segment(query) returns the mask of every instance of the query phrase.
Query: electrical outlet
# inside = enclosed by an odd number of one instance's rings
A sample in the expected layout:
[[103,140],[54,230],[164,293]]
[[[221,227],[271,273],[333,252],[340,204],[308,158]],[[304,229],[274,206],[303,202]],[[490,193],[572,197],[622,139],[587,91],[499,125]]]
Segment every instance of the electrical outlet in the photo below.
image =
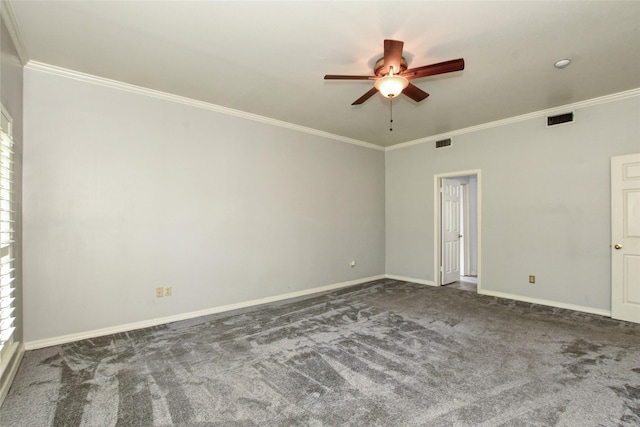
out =
[[164,297],[163,296],[163,291],[164,291],[162,287],[158,287],[157,289],[156,287],[156,298]]
[[529,283],[534,284],[535,284],[535,275],[529,275]]
[[172,294],[172,287],[166,287],[165,290],[165,296],[171,296]]

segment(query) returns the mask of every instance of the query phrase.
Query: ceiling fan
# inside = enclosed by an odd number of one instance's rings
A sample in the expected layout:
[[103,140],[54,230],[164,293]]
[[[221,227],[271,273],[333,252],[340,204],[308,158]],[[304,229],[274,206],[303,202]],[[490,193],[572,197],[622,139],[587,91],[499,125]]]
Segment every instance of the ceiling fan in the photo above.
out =
[[464,70],[464,58],[457,59],[410,69],[407,69],[407,63],[402,54],[404,42],[386,39],[384,43],[384,56],[375,63],[373,76],[331,75],[325,75],[324,80],[374,80],[374,87],[350,105],[358,105],[363,103],[379,91],[387,98],[393,98],[402,93],[417,102],[424,100],[429,94],[408,81],[414,79],[457,71]]

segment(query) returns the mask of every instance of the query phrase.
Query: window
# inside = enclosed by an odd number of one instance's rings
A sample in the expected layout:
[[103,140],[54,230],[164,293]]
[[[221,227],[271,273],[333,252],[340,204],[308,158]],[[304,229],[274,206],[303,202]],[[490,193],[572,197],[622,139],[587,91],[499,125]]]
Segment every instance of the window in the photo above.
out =
[[13,144],[11,130],[11,120],[8,114],[2,109],[0,124],[0,235],[0,367],[5,366],[11,354],[13,339],[13,333],[15,329],[14,297],[15,263],[14,222],[15,218],[14,211],[13,150]]

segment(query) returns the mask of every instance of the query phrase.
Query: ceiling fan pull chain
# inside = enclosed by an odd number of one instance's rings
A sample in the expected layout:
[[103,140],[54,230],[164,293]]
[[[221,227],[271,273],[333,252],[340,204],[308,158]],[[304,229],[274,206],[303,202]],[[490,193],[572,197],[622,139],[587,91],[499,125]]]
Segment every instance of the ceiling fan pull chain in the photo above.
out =
[[393,122],[392,107],[393,97],[391,97],[389,98],[390,104],[390,129],[388,130],[392,131],[393,129]]

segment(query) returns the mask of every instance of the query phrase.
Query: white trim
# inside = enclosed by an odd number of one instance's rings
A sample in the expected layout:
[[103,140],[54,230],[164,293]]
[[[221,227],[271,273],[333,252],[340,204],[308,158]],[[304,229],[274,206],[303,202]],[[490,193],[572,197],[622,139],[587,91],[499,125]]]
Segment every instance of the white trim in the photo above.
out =
[[432,286],[436,286],[434,282],[432,281],[402,276],[392,275],[387,274],[386,273],[385,278],[395,280],[409,282],[416,283],[424,285]]
[[16,348],[9,358],[9,364],[3,366],[0,372],[4,372],[4,380],[0,384],[0,407],[8,393],[14,379],[16,375],[21,362],[25,352],[25,346],[20,343],[15,343],[13,344]]
[[0,14],[14,45],[21,63],[24,65],[28,62],[29,58],[19,26],[11,3],[7,0],[1,0],[0,7]]
[[384,147],[366,142],[295,124],[214,104],[164,92],[92,75],[30,60],[25,66],[26,69],[43,72],[83,82],[111,88],[180,104],[259,122],[330,139],[379,151],[384,151]]
[[[431,142],[438,140],[520,122],[549,115],[592,106],[629,98],[640,95],[640,88],[630,90],[535,112],[482,124],[413,140],[385,147],[367,142],[334,134],[316,129],[298,125],[287,122],[210,103],[113,80],[30,60],[26,63],[25,68],[69,78],[84,82],[113,88],[207,110],[268,124],[322,137],[371,149],[385,152]],[[28,58],[23,47],[23,52],[20,56],[23,61]],[[0,0],[5,4],[6,0]]]
[[570,310],[604,316],[611,317],[611,311],[576,305],[552,301],[517,295],[494,291],[484,290],[478,289],[478,294],[513,300],[529,303],[536,304],[558,308]]
[[385,278],[384,274],[365,278],[342,282],[324,286],[253,300],[196,311],[138,322],[126,324],[105,328],[32,341],[24,343],[24,347],[28,350],[32,350],[87,339],[145,328],[183,320],[245,308],[256,306],[279,301],[335,290]]
[[480,293],[482,280],[481,278],[482,264],[482,213],[482,186],[481,169],[459,171],[443,173],[434,175],[434,201],[433,199],[434,212],[434,286],[441,286],[441,276],[440,272],[441,258],[440,214],[441,206],[440,190],[442,178],[449,178],[465,176],[476,176],[477,180],[476,187],[476,196],[477,224],[476,228],[477,246],[476,272],[478,293]]
[[634,97],[640,95],[640,88],[630,90],[621,92],[566,105],[544,110],[486,123],[432,136],[421,138],[387,147],[385,148],[385,152],[431,142],[456,136],[507,125],[546,116],[583,108]]

